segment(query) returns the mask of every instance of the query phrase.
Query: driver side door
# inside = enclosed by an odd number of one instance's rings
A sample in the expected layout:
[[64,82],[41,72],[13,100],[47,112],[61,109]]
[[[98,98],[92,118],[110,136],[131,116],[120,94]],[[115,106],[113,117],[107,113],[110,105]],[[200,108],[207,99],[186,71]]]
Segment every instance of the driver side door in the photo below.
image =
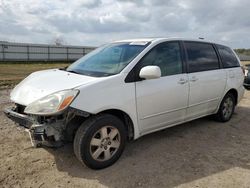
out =
[[177,41],[166,42],[159,44],[151,49],[141,60],[137,66],[138,72],[142,68],[149,65],[154,65],[158,66],[161,70],[161,77],[156,79],[141,80],[135,83],[136,87],[136,100],[138,119],[141,132],[144,134],[148,132],[152,132],[158,129],[164,128],[184,121],[186,114],[187,107],[188,103],[188,95],[189,89],[188,78],[187,74],[183,70],[183,64],[180,43]]

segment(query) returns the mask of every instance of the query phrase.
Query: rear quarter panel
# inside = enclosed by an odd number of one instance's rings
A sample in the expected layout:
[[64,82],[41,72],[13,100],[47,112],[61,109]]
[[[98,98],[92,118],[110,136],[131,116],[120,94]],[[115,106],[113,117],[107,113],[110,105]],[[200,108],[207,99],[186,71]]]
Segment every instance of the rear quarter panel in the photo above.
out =
[[236,89],[238,93],[238,101],[236,102],[239,102],[242,98],[244,94],[244,89],[243,85],[244,79],[244,75],[242,70],[241,67],[234,67],[236,68],[231,68],[225,69],[225,70],[227,74],[227,82],[225,91],[224,95],[231,89]]

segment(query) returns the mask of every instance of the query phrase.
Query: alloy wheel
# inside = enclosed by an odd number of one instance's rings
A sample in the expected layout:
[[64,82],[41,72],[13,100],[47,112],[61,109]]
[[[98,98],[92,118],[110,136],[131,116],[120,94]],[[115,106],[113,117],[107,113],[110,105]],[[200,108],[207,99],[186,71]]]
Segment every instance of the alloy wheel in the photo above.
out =
[[233,99],[230,97],[226,98],[226,99],[223,104],[223,107],[222,112],[225,119],[231,118],[230,117],[233,111],[234,105]]
[[121,140],[120,134],[117,128],[116,128],[112,126],[104,126],[95,133],[92,138],[90,142],[90,153],[93,158],[94,159],[98,161],[106,161],[113,157],[119,148]]

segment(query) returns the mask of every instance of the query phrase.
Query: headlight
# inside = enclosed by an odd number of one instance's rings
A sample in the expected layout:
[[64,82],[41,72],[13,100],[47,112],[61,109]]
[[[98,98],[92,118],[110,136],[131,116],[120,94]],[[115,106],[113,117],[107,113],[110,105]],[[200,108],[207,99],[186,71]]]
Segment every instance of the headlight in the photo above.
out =
[[79,92],[78,90],[62,90],[64,91],[57,92],[44,97],[38,100],[33,102],[26,107],[24,111],[24,112],[28,114],[43,115],[50,115],[58,113],[62,111],[72,103],[70,102],[72,102]]

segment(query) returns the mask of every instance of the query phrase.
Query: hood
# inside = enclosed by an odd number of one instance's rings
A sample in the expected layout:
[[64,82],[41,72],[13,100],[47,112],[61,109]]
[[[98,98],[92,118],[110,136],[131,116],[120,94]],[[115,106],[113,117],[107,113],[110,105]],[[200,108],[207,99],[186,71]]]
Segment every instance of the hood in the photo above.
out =
[[26,106],[34,101],[53,93],[63,90],[75,88],[75,87],[89,83],[102,78],[91,77],[67,72],[62,70],[56,69],[52,69],[50,70],[40,71],[33,73],[26,78],[16,86],[13,90],[10,95],[13,102]]

